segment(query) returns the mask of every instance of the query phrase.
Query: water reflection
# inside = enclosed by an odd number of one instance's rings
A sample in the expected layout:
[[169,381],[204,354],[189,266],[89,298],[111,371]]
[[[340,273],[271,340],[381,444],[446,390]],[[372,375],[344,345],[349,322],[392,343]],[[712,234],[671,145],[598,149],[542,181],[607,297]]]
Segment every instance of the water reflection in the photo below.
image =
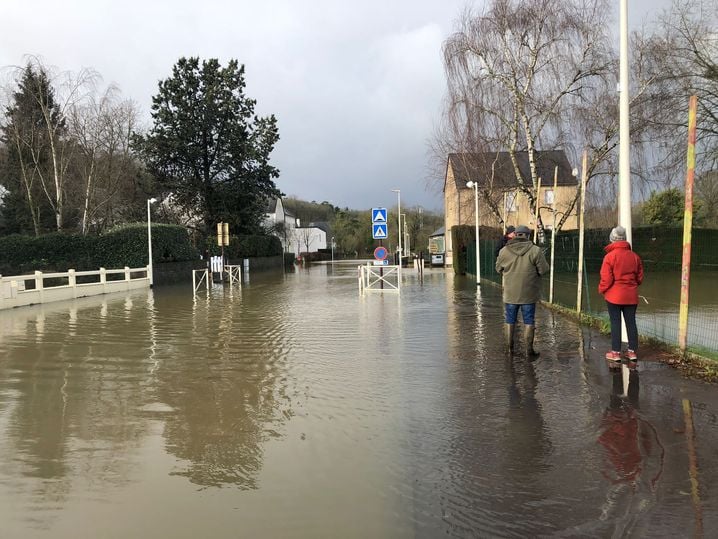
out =
[[[26,480],[6,484],[16,496],[23,496],[40,503],[50,499],[56,509],[67,503],[74,484],[87,477],[96,485],[123,482],[129,466],[123,455],[145,431],[141,424],[131,418],[134,403],[141,403],[141,387],[116,375],[125,363],[143,360],[131,347],[124,350],[124,361],[118,361],[116,342],[122,338],[115,332],[125,330],[118,324],[109,324],[106,332],[99,332],[102,313],[107,307],[106,300],[78,300],[69,307],[52,305],[24,308],[1,314],[5,325],[25,330],[6,333],[2,339],[0,409],[7,425],[0,440],[3,455],[13,455],[13,475]],[[23,343],[25,339],[33,343],[29,349]]]
[[[508,398],[509,409],[506,428],[506,446],[507,450],[504,454],[509,465],[510,474],[516,476],[517,481],[526,480],[541,472],[545,464],[544,458],[551,453],[551,443],[547,436],[540,405],[536,397],[537,382],[534,363],[528,360],[520,361],[516,359],[506,361],[510,375],[510,384],[508,388]],[[530,446],[530,450],[526,451],[526,445]]]
[[[41,481],[31,487],[33,497],[53,499],[55,504],[64,504],[73,484],[83,477],[95,485],[125,482],[134,463],[133,446],[153,430],[153,420],[161,420],[167,450],[179,459],[172,473],[189,478],[192,483],[203,486],[231,484],[243,489],[256,488],[256,476],[262,465],[262,443],[280,434],[282,424],[292,415],[291,401],[286,394],[286,378],[281,374],[286,339],[281,336],[285,309],[266,311],[261,300],[239,303],[238,291],[198,307],[189,294],[157,294],[152,290],[115,299],[89,298],[64,307],[54,305],[38,306],[3,314],[2,360],[0,364],[0,413],[10,428],[4,430],[0,445],[5,455],[14,455],[18,474]],[[31,338],[31,349],[22,343]]]
[[[230,484],[242,489],[257,488],[257,475],[262,466],[263,442],[280,435],[281,425],[292,415],[291,400],[286,397],[286,387],[282,369],[285,358],[283,329],[285,314],[280,298],[276,309],[268,310],[258,296],[244,297],[240,290],[214,287],[210,302],[193,297],[191,307],[192,334],[181,335],[185,322],[182,318],[163,322],[164,326],[157,329],[166,341],[155,371],[155,393],[157,400],[174,410],[164,418],[164,433],[167,451],[181,459],[172,474],[186,477],[193,483],[204,487]],[[187,312],[183,301],[178,301],[176,296],[164,294],[155,299],[157,310],[164,312]]]
[[[530,364],[521,353],[510,359],[504,351],[501,291],[443,272],[427,272],[423,286],[408,272],[402,294],[358,296],[355,266],[335,264],[282,276],[255,277],[241,289],[213,288],[195,299],[189,286],[14,311],[11,318],[0,315],[0,506],[3,537],[151,536],[164,537],[277,537],[668,536],[694,518],[687,483],[685,436],[673,430],[683,422],[682,399],[692,399],[696,426],[695,473],[708,493],[718,480],[710,465],[717,438],[714,388],[692,385],[648,363],[639,374],[626,369],[610,375],[602,355],[608,338],[541,310],[537,335],[542,355]],[[718,525],[715,501],[703,497],[705,530]]]
[[602,520],[615,518],[616,529],[623,532],[631,526],[638,512],[646,512],[656,501],[657,484],[663,472],[665,450],[655,427],[639,413],[640,380],[638,371],[624,364],[612,373],[612,383],[608,403],[603,415],[598,442],[603,449],[604,458],[602,474],[612,487],[607,490],[606,500],[602,509]]

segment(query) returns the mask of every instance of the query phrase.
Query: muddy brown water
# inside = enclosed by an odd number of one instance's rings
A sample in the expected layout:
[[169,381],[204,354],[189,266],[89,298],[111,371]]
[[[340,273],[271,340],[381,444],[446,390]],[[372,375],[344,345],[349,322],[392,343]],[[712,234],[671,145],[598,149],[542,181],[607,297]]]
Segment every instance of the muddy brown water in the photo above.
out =
[[[538,345],[543,354],[533,364],[520,354],[510,360],[503,352],[500,291],[440,270],[428,271],[423,285],[408,273],[402,295],[358,295],[355,264],[334,264],[283,275],[253,274],[240,291],[217,287],[193,301],[191,286],[160,287],[150,291],[24,308],[0,313],[0,520],[3,537],[301,537],[363,537],[690,536],[718,529],[716,460],[718,396],[714,385],[682,379],[677,372],[648,360],[634,374],[625,369],[610,374],[602,358],[608,339],[545,310],[539,310]],[[685,430],[688,402],[695,436]]]

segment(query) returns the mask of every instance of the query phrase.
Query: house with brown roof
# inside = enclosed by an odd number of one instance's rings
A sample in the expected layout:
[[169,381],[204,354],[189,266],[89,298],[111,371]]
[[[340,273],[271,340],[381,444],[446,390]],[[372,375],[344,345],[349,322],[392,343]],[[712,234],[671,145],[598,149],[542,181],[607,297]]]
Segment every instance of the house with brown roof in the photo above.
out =
[[[536,225],[536,219],[528,192],[537,198],[541,221],[545,229],[552,229],[554,212],[558,223],[570,209],[569,215],[563,225],[562,230],[577,229],[577,205],[573,205],[578,188],[577,177],[563,150],[534,151],[536,175],[542,180],[538,196],[533,185],[528,152],[514,152],[513,160],[510,152],[452,153],[448,156],[443,190],[446,239],[446,265],[453,265],[452,227],[459,225],[475,226],[475,205],[474,188],[467,187],[467,181],[476,182],[478,186],[480,226],[502,229],[510,225],[517,226],[523,224],[533,229]],[[554,177],[557,185],[554,190]]]

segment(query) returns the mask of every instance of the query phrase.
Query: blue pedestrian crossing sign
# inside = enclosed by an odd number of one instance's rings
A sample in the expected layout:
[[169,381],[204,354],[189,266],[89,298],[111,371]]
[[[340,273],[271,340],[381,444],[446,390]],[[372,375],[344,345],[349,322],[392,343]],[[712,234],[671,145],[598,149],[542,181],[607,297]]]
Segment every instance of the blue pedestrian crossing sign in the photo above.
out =
[[387,223],[387,212],[386,208],[372,208],[372,223]]
[[373,239],[387,239],[387,223],[373,223],[372,226]]

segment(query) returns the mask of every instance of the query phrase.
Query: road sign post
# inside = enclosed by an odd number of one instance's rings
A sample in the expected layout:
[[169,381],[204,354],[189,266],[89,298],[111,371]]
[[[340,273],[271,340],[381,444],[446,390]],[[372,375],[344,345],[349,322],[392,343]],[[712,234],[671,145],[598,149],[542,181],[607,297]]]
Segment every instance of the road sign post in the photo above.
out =
[[[383,239],[388,238],[387,217],[387,212],[386,208],[372,208],[372,233],[373,239],[380,239],[380,247],[376,248],[374,254],[376,259],[374,262],[375,265],[386,265],[386,259],[388,252],[383,246]],[[383,267],[379,269],[381,278],[380,285],[382,289],[384,284],[383,279]]]

